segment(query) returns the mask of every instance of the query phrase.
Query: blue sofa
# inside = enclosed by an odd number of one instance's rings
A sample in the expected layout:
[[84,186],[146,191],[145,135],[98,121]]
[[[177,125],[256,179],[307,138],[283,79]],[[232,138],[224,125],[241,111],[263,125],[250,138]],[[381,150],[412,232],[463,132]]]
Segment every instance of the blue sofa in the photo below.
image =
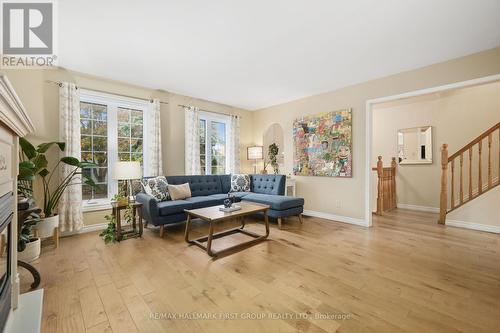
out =
[[[156,226],[160,226],[160,237],[164,232],[164,225],[182,222],[187,219],[183,209],[194,209],[223,204],[231,187],[231,175],[194,175],[192,176],[166,176],[168,183],[174,185],[189,183],[192,197],[182,200],[171,200],[160,202],[148,194],[141,192],[136,195],[136,201],[143,204],[143,214],[146,221]],[[279,228],[284,217],[296,215],[300,218],[303,211],[304,199],[295,197],[284,196],[285,192],[285,175],[265,175],[255,174],[250,176],[250,192],[233,192],[237,201],[245,200],[269,205],[268,216],[278,219]]]

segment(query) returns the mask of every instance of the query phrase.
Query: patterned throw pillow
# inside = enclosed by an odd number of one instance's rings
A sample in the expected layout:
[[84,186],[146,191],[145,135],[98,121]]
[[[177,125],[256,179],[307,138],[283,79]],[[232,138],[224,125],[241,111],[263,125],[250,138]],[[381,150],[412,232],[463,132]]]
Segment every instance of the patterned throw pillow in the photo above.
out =
[[168,186],[168,182],[164,176],[157,176],[159,177],[150,178],[143,181],[144,190],[147,194],[152,196],[158,201],[165,201],[169,199]]
[[132,191],[132,195],[137,195],[138,193],[145,192],[144,186],[141,180],[132,180],[131,183]]
[[231,176],[231,192],[249,192],[250,190],[250,176],[247,174],[234,174],[232,175]]

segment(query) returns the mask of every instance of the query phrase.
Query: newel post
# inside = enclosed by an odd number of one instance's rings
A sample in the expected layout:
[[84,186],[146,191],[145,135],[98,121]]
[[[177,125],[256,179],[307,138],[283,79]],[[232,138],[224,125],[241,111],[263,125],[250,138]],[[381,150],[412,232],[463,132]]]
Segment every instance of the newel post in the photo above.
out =
[[382,156],[378,156],[377,169],[378,182],[377,193],[377,214],[381,216],[383,209],[383,183],[382,185],[383,177],[383,167]]
[[397,208],[396,185],[396,166],[397,168],[396,158],[394,157],[392,157],[391,165],[392,171],[392,200],[393,200],[392,204],[392,208]]
[[448,145],[443,143],[441,151],[441,166],[442,170],[441,175],[441,179],[440,202],[440,214],[438,224],[445,224],[447,208],[447,187],[448,155]]

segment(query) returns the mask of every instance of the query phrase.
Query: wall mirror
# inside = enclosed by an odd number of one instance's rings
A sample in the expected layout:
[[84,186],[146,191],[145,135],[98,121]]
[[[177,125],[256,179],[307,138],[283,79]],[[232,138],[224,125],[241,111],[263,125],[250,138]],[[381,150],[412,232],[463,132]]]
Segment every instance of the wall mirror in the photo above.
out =
[[424,126],[422,127],[418,127],[398,130],[397,138],[398,142],[397,146],[398,148],[398,158],[399,164],[432,164],[432,126]]

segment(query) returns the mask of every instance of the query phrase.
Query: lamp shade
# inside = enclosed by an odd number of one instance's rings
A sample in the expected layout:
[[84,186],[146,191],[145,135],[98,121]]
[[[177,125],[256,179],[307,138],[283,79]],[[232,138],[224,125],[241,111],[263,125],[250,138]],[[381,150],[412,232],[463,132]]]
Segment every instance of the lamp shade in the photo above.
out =
[[136,161],[123,161],[114,163],[114,169],[113,178],[117,180],[123,180],[142,179],[142,169],[140,163]]
[[247,159],[250,160],[254,160],[263,159],[263,146],[249,146],[251,147],[247,147]]

